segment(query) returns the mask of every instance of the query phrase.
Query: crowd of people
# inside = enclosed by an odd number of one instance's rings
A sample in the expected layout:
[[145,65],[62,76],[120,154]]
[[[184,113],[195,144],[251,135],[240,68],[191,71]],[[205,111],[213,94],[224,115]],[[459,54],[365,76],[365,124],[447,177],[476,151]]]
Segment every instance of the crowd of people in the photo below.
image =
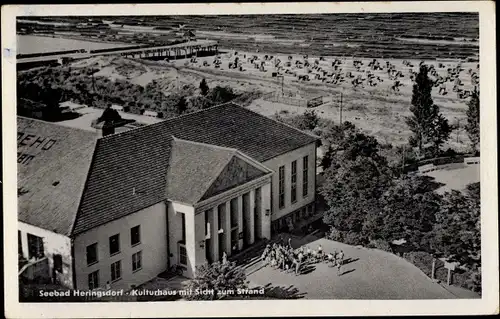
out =
[[293,272],[297,275],[299,275],[303,266],[324,262],[337,269],[337,274],[341,275],[341,269],[344,259],[344,251],[328,253],[324,252],[322,247],[320,244],[316,249],[312,249],[308,246],[302,246],[297,249],[292,248],[290,239],[288,239],[288,244],[278,243],[268,244],[264,250],[261,259],[265,264],[281,271],[289,272]]

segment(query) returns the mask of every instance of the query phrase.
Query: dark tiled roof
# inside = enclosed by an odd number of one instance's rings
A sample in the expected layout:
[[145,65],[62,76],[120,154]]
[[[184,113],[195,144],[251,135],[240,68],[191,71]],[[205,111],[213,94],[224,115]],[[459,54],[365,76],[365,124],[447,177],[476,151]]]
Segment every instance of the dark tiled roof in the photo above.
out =
[[165,132],[169,132],[177,138],[236,149],[258,161],[262,162],[311,143],[315,143],[319,139],[315,137],[261,115],[232,103],[228,103],[201,111],[171,119],[152,125],[156,126],[162,126]]
[[[79,187],[68,187],[68,192],[59,198],[81,198],[79,209],[76,209],[76,199],[73,204],[64,207],[64,222],[54,230],[66,234],[71,221],[74,220],[71,234],[75,235],[138,211],[167,199],[190,203],[198,202],[211,188],[218,176],[234,156],[237,150],[258,161],[262,162],[297,148],[318,141],[314,137],[233,104],[225,104],[219,106],[147,126],[98,139],[92,156],[93,144],[81,142],[95,139],[95,134],[84,131],[80,131],[48,123],[33,130],[37,132],[47,130],[46,126],[51,126],[49,131],[68,132],[59,136],[63,151],[53,146],[51,156],[38,158],[40,170],[45,165],[54,161],[65,161],[49,169],[57,171],[48,177],[33,177],[33,181],[40,179],[52,182],[53,177],[61,178],[67,176],[68,181],[75,180],[77,185],[87,178],[83,191],[77,191]],[[53,223],[53,219],[41,218],[37,225],[46,229],[55,229],[48,224]],[[66,157],[68,147],[75,150],[74,155],[78,158]],[[43,195],[46,202],[54,199],[47,190]],[[31,205],[42,206],[40,199],[31,201]],[[41,207],[34,207],[25,214],[36,213]],[[29,169],[21,169],[23,176],[28,176]],[[202,143],[212,145],[200,145],[192,142]],[[191,142],[176,140],[174,138],[186,140]],[[85,153],[79,155],[76,150]],[[62,206],[49,204],[57,208]],[[217,189],[226,185],[218,185]],[[87,145],[80,150],[81,145]]]
[[98,140],[93,161],[88,178],[79,211],[74,225],[73,234],[81,233],[106,223],[120,218],[165,200],[166,180],[170,156],[172,137],[162,131],[161,127],[153,125],[146,130],[146,127],[108,136]]
[[236,154],[236,150],[209,145],[174,139],[172,146],[170,164],[167,177],[167,184],[166,197],[171,200],[189,204],[194,204],[198,202],[223,169],[230,161],[232,157]]
[[96,138],[94,133],[86,131],[73,129],[42,121],[18,117],[17,121],[18,139],[18,219],[25,223],[66,235],[70,234],[90,165]]
[[26,180],[21,181],[18,185],[21,195],[18,202],[19,212],[18,219],[29,224],[58,233],[66,235],[70,235],[78,207],[85,183],[93,152],[95,146],[95,142],[91,142],[74,151],[69,155],[56,160],[48,167],[41,169],[32,175]]

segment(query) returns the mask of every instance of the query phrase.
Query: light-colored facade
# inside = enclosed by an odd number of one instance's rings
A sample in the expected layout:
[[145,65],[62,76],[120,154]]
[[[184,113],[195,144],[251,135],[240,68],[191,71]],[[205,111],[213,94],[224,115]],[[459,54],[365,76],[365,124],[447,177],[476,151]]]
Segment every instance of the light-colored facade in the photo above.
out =
[[[263,163],[263,164],[271,169],[274,173],[272,179],[272,220],[273,224],[272,229],[275,231],[289,224],[286,218],[290,218],[293,222],[299,219],[306,214],[312,214],[314,211],[314,207],[316,183],[316,144],[310,144],[276,157]],[[294,161],[296,166],[295,179],[296,191],[295,200],[292,200],[292,167]],[[284,186],[281,193],[284,195],[284,201],[280,204],[280,168],[284,169]],[[307,167],[307,173],[305,173],[305,167]]]
[[194,277],[195,267],[208,262],[221,261],[224,251],[228,256],[253,244],[257,239],[270,238],[270,186],[270,175],[245,184],[213,197],[195,206],[191,206],[180,203],[170,202],[168,214],[169,218],[169,264],[183,266],[185,270],[184,275],[188,277]]
[[[166,269],[168,252],[167,223],[167,206],[164,201],[130,215],[103,225],[81,234],[74,238],[74,247],[76,288],[81,289],[89,289],[89,275],[98,271],[98,287],[105,287],[108,281],[110,286],[117,289],[130,289],[132,285],[137,286],[153,278]],[[89,264],[87,260],[87,247],[93,244],[97,244],[97,260]],[[118,234],[119,248],[117,253],[110,253],[110,237]],[[139,238],[138,243],[132,243],[131,229],[139,225]],[[113,281],[111,273],[112,263],[119,263],[119,273]],[[140,256],[139,267],[133,270],[133,256]]]
[[[72,179],[67,177],[62,164],[54,172],[43,170],[44,163],[62,159],[61,155],[52,160],[51,153],[39,153],[34,163],[46,174],[33,181],[38,185],[26,184],[28,195],[19,195],[24,221],[19,221],[20,252],[27,260],[33,255],[28,238],[38,243],[47,258],[52,278],[64,286],[76,289],[92,289],[99,288],[130,289],[148,281],[175,265],[183,267],[185,277],[195,277],[196,266],[222,260],[224,253],[229,257],[263,239],[270,239],[272,234],[314,211],[316,164],[316,139],[269,120],[264,126],[258,118],[252,123],[263,126],[256,132],[263,132],[269,127],[272,135],[261,136],[259,142],[248,146],[237,140],[238,148],[224,147],[213,144],[179,139],[171,140],[169,149],[161,135],[160,123],[131,132],[147,133],[144,140],[134,139],[121,144],[128,132],[97,138],[98,144],[91,142],[78,170],[73,170]],[[53,131],[60,147],[55,154],[67,154],[74,143],[64,143],[69,135],[75,141],[81,140],[82,131],[73,132],[53,124],[25,122],[28,128],[45,132]],[[123,150],[137,140],[134,150],[142,144],[149,143],[139,154],[147,154],[154,147],[155,163],[167,158],[166,169],[128,164],[149,161],[148,156],[128,161],[134,154]],[[209,112],[220,112],[220,116],[209,117],[214,120],[238,111],[242,120],[238,128],[249,118],[260,117],[239,107],[228,106],[228,113],[221,106],[220,110],[214,108]],[[36,207],[40,200],[36,194],[55,201],[52,206],[58,213]],[[293,144],[277,149],[269,142],[268,136],[275,136],[274,143],[284,140]],[[198,123],[206,123],[202,113],[194,113],[200,118]],[[76,156],[67,162],[72,165],[83,156]],[[115,158],[118,153],[122,158],[110,164],[108,159]],[[66,218],[60,223],[54,223],[54,216]],[[246,148],[254,157],[244,154],[239,148]],[[121,171],[123,162],[130,165]],[[167,138],[175,135],[168,132]],[[89,141],[96,137],[88,136]],[[156,134],[150,134],[148,128]],[[55,195],[50,190],[58,191]]]
[[[56,276],[61,285],[67,287],[73,287],[73,261],[71,251],[71,239],[66,236],[28,224],[22,222],[18,222],[18,241],[21,247],[18,250],[26,260],[32,260],[37,258],[35,250],[41,249],[40,254],[48,258],[50,273],[48,276]],[[42,244],[37,247],[32,241],[35,241],[40,240]],[[59,268],[62,272],[53,273],[54,268]],[[54,260],[56,260],[56,264],[60,261],[60,267],[54,265]]]

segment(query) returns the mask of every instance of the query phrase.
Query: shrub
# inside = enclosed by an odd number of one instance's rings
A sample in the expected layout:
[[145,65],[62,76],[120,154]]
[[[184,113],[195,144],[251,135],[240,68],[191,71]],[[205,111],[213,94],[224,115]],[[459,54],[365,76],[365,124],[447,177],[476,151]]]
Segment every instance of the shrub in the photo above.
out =
[[329,232],[327,233],[325,237],[330,240],[342,242],[343,240],[343,232],[340,231],[333,227],[331,227]]
[[220,263],[222,262],[217,262],[210,264],[205,264],[197,267],[196,272],[196,276],[188,282],[187,288],[192,290],[193,292],[197,289],[204,290],[214,290],[213,294],[204,295],[198,294],[190,294],[187,299],[192,300],[211,300],[222,299],[226,296],[217,292],[222,291],[234,290],[247,288],[247,284],[245,271],[240,267],[236,266],[236,263],[232,262]]
[[[481,274],[480,270],[462,270],[458,269],[452,273],[452,284],[481,294]],[[432,265],[432,255],[426,252],[417,251],[417,252],[404,253],[403,257],[425,273],[429,277],[431,277]],[[444,266],[444,262],[436,258],[435,271],[435,278],[443,283],[447,283],[448,270]]]
[[367,241],[367,240],[366,236],[360,233],[354,232],[346,232],[343,237],[344,237],[342,242],[346,244],[355,246],[360,245],[366,245]]
[[369,244],[368,245],[369,248],[373,248],[381,250],[388,252],[392,252],[392,250],[388,242],[384,240],[378,239],[380,240],[371,240]]

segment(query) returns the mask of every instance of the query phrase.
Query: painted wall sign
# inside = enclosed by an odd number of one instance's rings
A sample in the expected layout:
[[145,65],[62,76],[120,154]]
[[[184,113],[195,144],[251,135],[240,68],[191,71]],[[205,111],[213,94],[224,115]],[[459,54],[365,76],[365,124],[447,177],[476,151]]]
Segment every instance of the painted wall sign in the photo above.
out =
[[22,132],[18,132],[17,135],[17,142],[18,148],[23,146],[27,146],[29,148],[39,148],[43,150],[48,150],[56,143],[56,139],[51,139],[33,134],[26,133]]
[[33,153],[38,153],[41,151],[46,151],[52,148],[56,141],[57,140],[29,133],[21,132],[17,132],[17,147],[23,151],[17,151],[17,162],[20,164],[25,165],[29,164],[36,155]]

